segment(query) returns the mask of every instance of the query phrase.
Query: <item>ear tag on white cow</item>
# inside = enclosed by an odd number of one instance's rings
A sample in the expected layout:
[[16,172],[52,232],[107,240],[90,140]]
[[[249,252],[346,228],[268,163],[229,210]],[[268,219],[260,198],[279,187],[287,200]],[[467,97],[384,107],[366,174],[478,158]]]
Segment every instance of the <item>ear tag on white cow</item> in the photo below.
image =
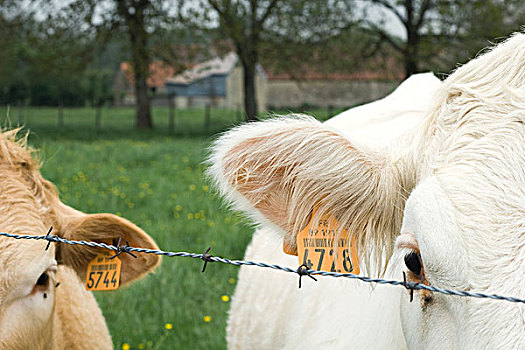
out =
[[314,219],[316,216],[314,211],[310,222],[297,236],[297,253],[299,260],[299,264],[305,264],[309,269],[326,271],[331,272],[359,274],[360,270],[358,260],[356,240],[354,236],[350,236],[347,230],[343,229],[339,236],[335,239],[338,232],[339,224],[336,219],[328,215],[323,216],[314,223]]
[[96,291],[109,290],[114,290],[118,288],[120,283],[121,261],[117,256],[110,260],[111,255],[107,253],[101,253],[94,258],[89,264],[87,268],[86,282],[85,283],[86,290]]

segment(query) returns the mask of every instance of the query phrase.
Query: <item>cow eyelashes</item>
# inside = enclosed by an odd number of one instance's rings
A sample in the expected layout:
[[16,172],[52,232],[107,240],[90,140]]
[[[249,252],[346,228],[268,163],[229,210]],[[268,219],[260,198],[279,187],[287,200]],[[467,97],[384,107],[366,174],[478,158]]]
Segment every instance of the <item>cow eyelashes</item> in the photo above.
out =
[[404,258],[405,264],[409,270],[417,276],[421,275],[422,266],[420,254],[416,252],[413,251],[407,254],[406,254]]

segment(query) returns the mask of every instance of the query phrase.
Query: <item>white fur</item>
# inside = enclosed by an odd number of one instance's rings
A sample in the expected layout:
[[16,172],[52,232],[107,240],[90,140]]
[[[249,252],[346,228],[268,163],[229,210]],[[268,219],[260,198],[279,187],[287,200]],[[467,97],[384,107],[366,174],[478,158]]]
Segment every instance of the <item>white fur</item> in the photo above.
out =
[[325,124],[340,130],[346,137],[354,143],[371,147],[379,147],[387,145],[402,134],[420,122],[423,115],[429,107],[431,98],[442,83],[431,72],[413,75],[399,85],[391,94],[380,100],[350,109],[326,121]]
[[[302,288],[298,289],[298,276],[277,271],[249,268],[241,268],[235,293],[233,297],[227,329],[228,349],[346,349],[350,344],[357,349],[371,349],[406,348],[401,326],[399,309],[400,294],[407,294],[403,290],[390,286],[379,286],[374,289],[358,281],[317,277],[319,281],[315,282],[306,277],[302,277]],[[297,257],[284,254],[282,250],[282,239],[266,227],[257,230],[246,252],[245,259],[275,263],[295,269],[298,265]],[[386,273],[387,278],[396,278],[389,269]]]

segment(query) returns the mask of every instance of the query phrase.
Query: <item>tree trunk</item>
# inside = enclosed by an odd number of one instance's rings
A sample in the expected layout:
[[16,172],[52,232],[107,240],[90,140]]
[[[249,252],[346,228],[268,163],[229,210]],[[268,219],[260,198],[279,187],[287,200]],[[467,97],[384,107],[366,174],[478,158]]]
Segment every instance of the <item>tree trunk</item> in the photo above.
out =
[[407,21],[405,25],[407,35],[407,39],[406,46],[404,52],[404,59],[405,73],[407,78],[412,75],[418,72],[419,52],[419,47],[420,39],[419,28],[418,28],[414,18],[414,9],[412,1],[406,2]]
[[246,116],[246,121],[254,121],[258,120],[257,113],[257,99],[256,95],[255,74],[256,70],[255,69],[256,62],[243,63],[244,83],[244,104]]
[[169,133],[173,133],[175,130],[175,95],[173,94],[169,94],[168,97],[169,116],[169,120],[168,129]]
[[407,41],[405,50],[404,55],[404,59],[405,73],[407,78],[412,75],[418,72],[419,52],[419,47],[420,37],[418,33],[416,28],[410,27],[407,31]]
[[418,66],[417,59],[410,50],[405,51],[404,60],[405,72],[406,78],[407,78],[414,74],[418,72]]
[[145,27],[145,9],[150,5],[148,0],[143,0],[135,4],[132,12],[125,1],[121,1],[117,2],[119,14],[125,20],[130,40],[133,66],[135,95],[136,99],[136,128],[153,128],[151,115],[150,102],[148,96],[148,89],[146,81],[149,75],[149,67],[150,59],[148,49],[148,34]]
[[135,74],[135,81],[136,103],[136,128],[153,128],[153,125],[151,116],[150,103],[148,95],[148,90],[145,76],[140,74]]

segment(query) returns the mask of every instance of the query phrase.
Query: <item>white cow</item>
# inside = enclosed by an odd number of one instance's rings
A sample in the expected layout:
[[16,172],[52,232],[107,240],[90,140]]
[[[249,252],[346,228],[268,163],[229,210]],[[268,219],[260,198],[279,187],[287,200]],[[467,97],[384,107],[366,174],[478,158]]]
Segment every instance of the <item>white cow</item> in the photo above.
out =
[[[340,130],[344,117],[322,124],[306,117],[281,118],[242,126],[222,136],[214,146],[211,172],[221,192],[237,208],[247,212],[262,225],[247,252],[247,259],[258,259],[297,266],[297,258],[282,256],[282,242],[293,248],[297,233],[304,227],[312,207],[317,205],[319,213],[330,213],[357,238],[363,275],[386,269],[385,277],[399,279],[405,270],[410,280],[447,288],[520,296],[525,296],[525,121],[525,34],[516,34],[506,42],[460,68],[440,86],[422,123],[385,146],[358,137],[356,129]],[[415,292],[412,304],[403,288],[387,286],[364,287],[358,282],[321,278],[319,282],[307,283],[298,291],[296,278],[285,274],[242,269],[227,330],[230,348],[435,348],[525,348],[525,308],[517,304],[453,297],[427,292]],[[379,124],[389,125],[386,118],[380,118]]]
[[[301,291],[297,287],[297,277],[279,272],[242,267],[230,312],[227,339],[229,348],[236,349],[308,348],[328,345],[332,348],[341,348],[349,344],[359,344],[363,347],[385,348],[398,344],[397,348],[406,347],[399,324],[399,314],[394,311],[399,308],[398,296],[399,290],[382,286],[373,293],[369,286],[354,280],[322,279],[319,284],[305,283]],[[387,147],[390,142],[422,121],[431,99],[441,83],[431,72],[412,76],[401,84],[393,93],[383,99],[348,110],[324,123],[337,129],[354,142],[369,147]],[[275,234],[276,229],[260,228],[256,233],[246,253],[245,259],[285,265],[294,268],[298,267],[298,258],[282,253],[282,238]],[[342,331],[358,327],[365,321],[377,329],[377,335],[371,339],[365,331],[357,334]],[[300,337],[294,335],[297,323],[304,325],[306,334]],[[306,300],[317,307],[300,310]],[[281,319],[283,323],[266,323],[264,319]],[[316,324],[314,336],[306,335],[313,332],[307,326],[312,323]],[[376,322],[376,316],[385,313],[388,318],[382,316],[382,322]],[[341,310],[336,314],[325,311],[329,309]],[[334,328],[334,317],[341,319]],[[257,304],[250,303],[251,299],[258,300]],[[351,318],[345,310],[352,310]],[[389,327],[396,331],[385,332]],[[389,307],[391,312],[382,312]],[[290,324],[289,328],[281,325]]]

